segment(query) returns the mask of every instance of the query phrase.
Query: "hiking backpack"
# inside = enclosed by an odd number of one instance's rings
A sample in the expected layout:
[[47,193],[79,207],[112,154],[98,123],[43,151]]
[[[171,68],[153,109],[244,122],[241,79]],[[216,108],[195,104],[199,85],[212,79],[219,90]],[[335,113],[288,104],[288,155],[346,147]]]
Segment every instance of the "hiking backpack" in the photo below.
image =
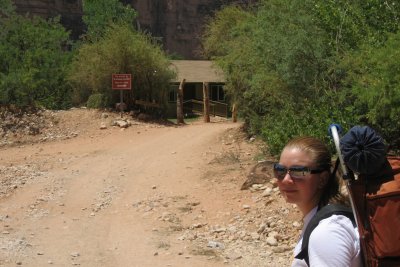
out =
[[339,126],[334,124],[330,129],[338,154],[338,160],[335,169],[341,164],[344,182],[348,191],[352,209],[339,205],[327,205],[319,210],[309,223],[304,232],[301,251],[295,258],[304,259],[309,266],[308,257],[308,244],[311,233],[321,220],[334,215],[343,215],[351,219],[354,226],[358,226],[362,256],[365,267],[400,267],[400,157],[386,156],[386,147],[381,137],[370,127],[355,126],[339,140],[338,134]]
[[[400,267],[400,157],[391,157],[386,155],[387,149],[382,137],[371,128],[367,126],[355,126],[348,131],[343,137],[338,140],[338,134],[332,134],[338,153],[338,160],[341,162],[344,181],[348,191],[354,215],[357,223],[364,262],[366,267]],[[346,168],[350,169],[349,173]],[[335,125],[330,129],[334,129]]]
[[354,211],[360,236],[360,242],[363,254],[365,266],[370,267],[400,267],[400,157],[388,157],[385,165],[391,167],[393,171],[386,171],[379,176],[371,177],[364,175],[359,175],[357,180],[355,179],[350,180],[348,184],[349,192],[353,201]]

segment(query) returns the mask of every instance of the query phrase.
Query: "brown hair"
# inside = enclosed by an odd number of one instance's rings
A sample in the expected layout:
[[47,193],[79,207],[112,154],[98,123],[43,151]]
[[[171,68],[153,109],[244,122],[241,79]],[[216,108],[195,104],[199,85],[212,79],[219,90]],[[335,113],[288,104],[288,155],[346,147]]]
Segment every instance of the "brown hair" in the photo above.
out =
[[340,192],[340,186],[339,179],[336,175],[336,173],[332,173],[332,163],[331,154],[329,150],[325,144],[320,140],[316,138],[308,136],[298,137],[291,140],[286,144],[285,148],[295,148],[305,152],[310,156],[311,160],[315,163],[315,167],[319,169],[326,169],[329,173],[329,177],[327,182],[322,190],[320,199],[318,204],[320,208],[330,203],[340,203],[345,204],[346,202],[345,198]]

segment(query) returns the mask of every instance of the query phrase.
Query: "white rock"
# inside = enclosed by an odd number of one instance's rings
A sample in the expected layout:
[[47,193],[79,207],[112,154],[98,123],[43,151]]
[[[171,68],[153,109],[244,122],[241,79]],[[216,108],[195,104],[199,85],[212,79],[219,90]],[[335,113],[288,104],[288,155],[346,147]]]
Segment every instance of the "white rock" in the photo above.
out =
[[260,235],[258,233],[254,232],[250,234],[252,235],[251,236],[253,240],[259,240],[260,239]]
[[70,254],[72,255],[70,256],[75,257],[79,257],[80,256],[79,252],[74,252]]
[[268,236],[270,237],[267,237],[266,241],[268,245],[273,246],[277,246],[278,244],[277,240],[272,236]]
[[100,126],[101,131],[102,130],[107,129],[107,127],[105,123],[103,121]]
[[301,223],[300,223],[296,221],[295,222],[294,221],[292,225],[298,229],[301,228]]
[[207,245],[207,247],[213,248],[216,249],[224,249],[225,247],[222,243],[215,241],[209,241]]
[[121,120],[117,120],[119,121],[116,121],[116,125],[120,127],[121,128],[127,128],[129,125],[129,123],[125,121]]
[[263,192],[261,195],[262,195],[262,197],[270,196],[273,190],[274,189],[269,188],[268,186]]
[[262,224],[261,224],[257,231],[257,233],[263,233],[266,227],[266,224],[264,223]]

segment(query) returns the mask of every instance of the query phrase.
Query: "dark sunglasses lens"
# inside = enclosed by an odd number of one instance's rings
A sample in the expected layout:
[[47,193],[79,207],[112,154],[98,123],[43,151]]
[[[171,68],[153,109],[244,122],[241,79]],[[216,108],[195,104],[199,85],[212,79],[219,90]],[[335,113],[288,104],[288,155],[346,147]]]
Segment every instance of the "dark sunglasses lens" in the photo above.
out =
[[[297,179],[304,179],[309,173],[310,175],[310,169],[306,167],[302,166],[298,166],[294,167],[289,168],[289,173],[292,178]],[[274,175],[277,179],[282,180],[286,175],[288,171],[288,169],[285,167],[277,163],[278,164],[274,164]]]
[[301,179],[308,175],[310,172],[310,170],[306,167],[295,167],[291,169],[290,172],[291,177],[299,179]]
[[294,170],[295,171],[291,171],[290,174],[292,178],[303,178],[307,175],[306,174],[304,171]]
[[277,164],[275,164],[274,167],[274,176],[278,179],[280,180],[284,178],[287,172],[287,169],[281,165]]

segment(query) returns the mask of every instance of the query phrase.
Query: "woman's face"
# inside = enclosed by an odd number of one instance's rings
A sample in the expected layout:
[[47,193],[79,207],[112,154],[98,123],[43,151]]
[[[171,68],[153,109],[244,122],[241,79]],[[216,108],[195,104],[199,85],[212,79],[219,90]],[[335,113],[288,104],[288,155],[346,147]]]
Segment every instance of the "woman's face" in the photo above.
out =
[[[277,181],[281,193],[288,203],[292,203],[297,205],[301,212],[305,215],[318,204],[322,188],[325,182],[322,175],[324,173],[308,174],[303,179],[292,178],[288,172],[283,179]],[[282,152],[280,159],[279,164],[287,168],[303,166],[314,170],[317,167],[309,155],[305,152],[296,148],[285,148]]]

